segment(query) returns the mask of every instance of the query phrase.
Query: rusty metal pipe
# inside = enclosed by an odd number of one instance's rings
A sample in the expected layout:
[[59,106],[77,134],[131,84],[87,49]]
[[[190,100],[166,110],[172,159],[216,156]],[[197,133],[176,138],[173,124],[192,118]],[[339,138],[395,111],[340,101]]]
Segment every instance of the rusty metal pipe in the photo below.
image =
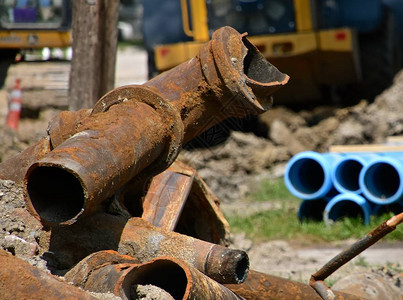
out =
[[[119,188],[142,170],[149,166],[166,152],[166,145],[170,145],[170,135],[173,131],[168,128],[177,120],[170,120],[145,103],[137,103],[128,101],[118,105],[114,105],[104,114],[95,114],[90,118],[84,119],[81,125],[81,131],[68,139],[35,163],[27,170],[25,188],[28,209],[45,225],[52,226],[61,224],[67,225],[75,222],[81,215],[95,210],[103,200],[112,195]],[[182,129],[179,125],[179,137],[182,133]]]
[[80,299],[98,299],[83,291],[62,281],[55,276],[46,273],[32,266],[26,262],[16,257],[5,251],[0,250],[0,300],[19,299],[47,299],[51,300],[68,299],[76,300]]
[[141,86],[131,86],[115,89],[99,100],[88,117],[72,126],[67,126],[66,130],[53,128],[52,132],[57,133],[59,140],[51,135],[52,145],[56,148],[30,166],[25,177],[25,190],[27,207],[44,224],[50,226],[73,224],[80,217],[99,208],[101,203],[136,175],[148,175],[160,172],[168,167],[175,159],[183,143],[224,119],[234,115],[239,117],[263,112],[270,107],[272,93],[288,81],[288,76],[280,72],[265,60],[259,52],[245,37],[229,27],[224,27],[214,33],[212,40],[202,49],[197,57]]
[[[131,263],[124,255],[121,259],[117,252],[109,251],[106,254],[101,251],[90,256],[90,261],[86,258],[82,261],[65,275],[66,279],[74,284],[86,290],[103,293],[107,292],[111,292],[123,299],[132,299],[131,294],[131,290],[134,285],[154,285],[166,291],[175,299],[194,299],[198,298],[209,299],[241,299],[227,288],[219,284],[194,268],[190,267],[180,260],[170,257],[161,257],[139,265],[134,258]],[[98,254],[102,256],[102,259],[97,259]],[[109,255],[114,256],[108,260]]]
[[168,71],[163,73],[144,84],[157,89],[179,109],[184,124],[186,128],[184,142],[188,141],[214,125],[229,117],[243,117],[262,113],[272,106],[272,94],[288,82],[289,76],[282,73],[272,66],[248,39],[230,27],[224,27],[213,33],[211,41],[203,46],[196,57]]
[[246,279],[249,268],[249,259],[245,251],[231,249],[215,244],[203,241],[184,235],[164,230],[160,228],[152,226],[147,222],[140,218],[130,218],[126,224],[122,232],[119,247],[119,252],[123,254],[134,256],[141,261],[145,262],[159,256],[165,255],[175,257],[184,261],[220,283],[241,283]]
[[[50,251],[57,253],[59,262],[67,269],[93,252],[112,248],[122,254],[134,257],[140,262],[144,263],[160,256],[169,256],[177,258],[200,271],[220,283],[240,283],[246,279],[249,268],[249,259],[246,252],[229,248],[204,241],[178,233],[169,231],[153,226],[141,218],[131,218],[127,220],[123,218],[105,213],[97,213],[70,226],[59,227],[52,229],[52,247]],[[72,245],[80,245],[80,247],[72,248]]]
[[[227,284],[226,286],[238,295],[248,300],[291,300],[300,299],[321,300],[321,298],[309,285],[274,276],[262,273],[252,270],[251,269],[245,282],[241,284]],[[340,292],[334,292],[336,297],[335,299],[342,300],[353,300],[364,299],[362,298]]]

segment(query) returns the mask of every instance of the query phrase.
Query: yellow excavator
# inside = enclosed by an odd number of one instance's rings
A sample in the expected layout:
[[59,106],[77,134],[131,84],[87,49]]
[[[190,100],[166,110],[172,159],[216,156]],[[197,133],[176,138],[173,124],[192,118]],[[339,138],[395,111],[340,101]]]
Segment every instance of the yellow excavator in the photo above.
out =
[[231,26],[241,32],[248,32],[248,37],[258,48],[269,61],[291,77],[289,84],[276,95],[276,103],[306,103],[306,101],[343,98],[342,100],[357,96],[371,99],[391,83],[396,72],[402,67],[403,13],[403,2],[398,0],[172,0],[148,0],[143,2],[144,7],[143,32],[145,45],[149,55],[149,77],[173,67],[189,59],[195,55],[202,44],[208,41],[212,32],[222,26]]
[[7,74],[8,67],[14,62],[17,54],[30,49],[40,49],[45,47],[54,48],[64,48],[70,46],[72,42],[71,33],[72,7],[72,0],[5,0],[0,2],[0,87],[2,87]]

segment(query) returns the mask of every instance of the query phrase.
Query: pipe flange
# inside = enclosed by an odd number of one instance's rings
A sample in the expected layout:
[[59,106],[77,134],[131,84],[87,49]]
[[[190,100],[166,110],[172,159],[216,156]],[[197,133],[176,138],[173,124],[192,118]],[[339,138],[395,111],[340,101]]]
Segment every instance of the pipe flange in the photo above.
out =
[[167,127],[170,132],[170,139],[168,147],[165,147],[164,151],[159,158],[142,171],[141,174],[144,174],[152,176],[161,172],[168,168],[176,159],[183,145],[184,131],[184,126],[179,111],[154,88],[142,85],[130,85],[117,88],[104,95],[94,106],[90,115],[105,112],[112,106],[127,101],[139,102],[147,104],[160,114],[165,121]]

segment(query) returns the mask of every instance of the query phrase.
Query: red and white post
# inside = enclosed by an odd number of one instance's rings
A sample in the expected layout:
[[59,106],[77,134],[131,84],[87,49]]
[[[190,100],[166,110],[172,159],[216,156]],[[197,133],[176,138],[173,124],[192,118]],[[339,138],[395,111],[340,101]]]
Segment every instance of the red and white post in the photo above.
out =
[[8,114],[7,117],[6,125],[11,128],[15,130],[17,130],[20,118],[22,105],[22,99],[21,80],[17,78],[15,84],[11,93],[11,97]]

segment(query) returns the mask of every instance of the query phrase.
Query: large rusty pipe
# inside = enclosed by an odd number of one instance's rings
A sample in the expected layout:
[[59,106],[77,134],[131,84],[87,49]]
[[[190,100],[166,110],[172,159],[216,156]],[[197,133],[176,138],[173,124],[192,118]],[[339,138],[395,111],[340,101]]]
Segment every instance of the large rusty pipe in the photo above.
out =
[[[131,293],[133,285],[154,285],[166,291],[175,299],[242,299],[231,291],[195,269],[189,266],[180,260],[170,257],[160,257],[151,261],[142,264],[136,263],[135,259],[130,263],[125,256],[120,259],[117,252],[108,251],[107,256],[101,251],[90,256],[90,262],[87,262],[87,257],[65,275],[65,279],[86,290],[102,293],[111,292],[125,300],[133,299]],[[96,259],[97,254],[103,256],[103,259]],[[113,255],[111,259],[105,260],[108,255]],[[93,263],[95,259],[98,263]]]
[[12,255],[6,251],[0,250],[0,300],[19,299],[42,299],[57,300],[61,299],[82,300],[89,299],[87,300],[98,299],[83,291],[62,281],[55,276],[46,273],[32,266],[26,262]]
[[25,177],[25,189],[27,205],[31,212],[46,225],[51,226],[72,224],[80,217],[97,209],[104,200],[113,194],[127,182],[146,168],[147,175],[162,171],[175,159],[183,143],[230,116],[240,117],[263,112],[271,106],[271,94],[288,81],[288,76],[280,72],[268,62],[248,40],[230,27],[225,27],[215,32],[211,41],[202,49],[197,57],[158,77],[142,86],[131,86],[115,89],[100,99],[94,107],[90,115],[73,126],[67,126],[66,131],[53,129],[53,133],[58,133],[59,138],[51,138],[52,146],[56,148],[30,166]]
[[167,120],[153,108],[146,104],[127,101],[118,105],[114,105],[105,113],[94,114],[91,118],[84,119],[81,125],[82,130],[68,139],[35,163],[27,170],[25,186],[27,205],[31,212],[44,224],[49,226],[74,223],[84,212],[88,213],[96,209],[102,201],[113,194],[116,190],[163,154],[170,139],[171,131],[168,127],[175,121]]
[[142,262],[148,261],[156,257],[164,255],[175,257],[184,261],[220,283],[241,283],[246,279],[249,268],[249,259],[245,251],[230,249],[220,245],[214,244],[200,240],[184,235],[154,227],[147,222],[140,218],[130,218],[126,224],[122,232],[119,247],[119,252],[125,254],[133,255]]
[[[139,262],[143,263],[161,256],[170,256],[181,260],[220,283],[240,283],[246,279],[249,268],[249,259],[246,252],[211,243],[178,233],[166,230],[153,226],[141,218],[132,218],[128,219],[101,212],[84,219],[70,226],[60,227],[52,229],[52,246],[50,250],[57,254],[59,262],[67,269],[93,252],[108,249],[113,249],[124,255],[135,257]],[[74,245],[80,245],[79,249]]]
[[196,57],[148,81],[145,85],[156,88],[179,109],[185,128],[185,142],[225,119],[229,117],[243,117],[262,113],[272,106],[272,94],[288,82],[289,77],[279,71],[267,61],[254,45],[250,43],[245,34],[241,35],[230,27],[224,27],[213,33],[211,41],[203,46]]
[[[323,299],[309,285],[274,276],[262,273],[252,270],[251,269],[245,282],[241,284],[232,284],[224,285],[240,296],[248,300],[293,300],[298,299],[321,300]],[[363,300],[363,298],[340,292],[334,292],[335,295],[334,299],[341,300],[356,300],[360,299]]]

